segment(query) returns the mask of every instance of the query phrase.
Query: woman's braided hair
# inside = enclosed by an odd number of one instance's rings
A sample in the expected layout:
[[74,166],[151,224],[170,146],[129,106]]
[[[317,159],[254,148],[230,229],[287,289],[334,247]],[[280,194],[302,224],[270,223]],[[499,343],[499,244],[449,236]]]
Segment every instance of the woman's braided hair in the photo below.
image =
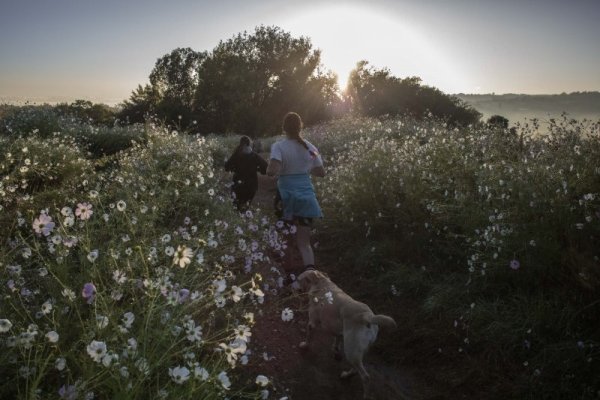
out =
[[300,133],[303,127],[303,124],[301,118],[297,113],[293,112],[288,112],[284,118],[283,125],[283,130],[286,134],[286,135],[292,139],[294,139],[302,145],[309,152],[312,157],[317,155],[311,150],[310,150],[308,145],[303,139]]

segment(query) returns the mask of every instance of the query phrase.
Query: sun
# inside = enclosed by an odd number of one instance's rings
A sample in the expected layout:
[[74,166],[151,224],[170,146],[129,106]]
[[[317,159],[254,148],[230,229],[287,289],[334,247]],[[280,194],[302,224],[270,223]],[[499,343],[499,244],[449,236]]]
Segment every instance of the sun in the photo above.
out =
[[315,6],[278,22],[281,27],[296,36],[305,36],[311,39],[313,47],[321,50],[321,59],[324,66],[337,74],[340,90],[345,90],[351,70],[355,68],[358,61],[367,60],[372,67],[379,68],[387,67],[393,75],[402,78],[412,76],[419,76],[424,84],[437,87],[448,93],[455,93],[467,86],[454,60],[443,52],[442,48],[429,40],[427,36],[411,23],[400,17],[377,8],[355,5],[330,5],[328,6]]

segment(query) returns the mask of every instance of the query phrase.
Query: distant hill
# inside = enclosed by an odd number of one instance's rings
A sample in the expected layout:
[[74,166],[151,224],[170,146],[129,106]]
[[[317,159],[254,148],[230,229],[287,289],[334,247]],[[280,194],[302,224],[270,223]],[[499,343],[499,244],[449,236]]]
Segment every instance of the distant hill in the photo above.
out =
[[486,119],[495,114],[501,115],[509,119],[511,124],[525,119],[538,118],[542,122],[554,117],[558,117],[564,112],[568,113],[570,117],[577,119],[586,118],[596,120],[600,119],[600,92],[595,91],[591,92],[576,92],[568,94],[544,95],[506,94],[499,95],[493,94],[456,94],[455,96],[470,104],[483,114],[483,118]]

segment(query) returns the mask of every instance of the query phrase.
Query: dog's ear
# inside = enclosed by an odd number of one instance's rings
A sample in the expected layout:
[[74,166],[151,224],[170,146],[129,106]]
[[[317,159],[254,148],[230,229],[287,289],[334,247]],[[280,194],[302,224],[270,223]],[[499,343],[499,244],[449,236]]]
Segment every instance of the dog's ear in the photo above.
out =
[[306,289],[310,287],[312,284],[316,283],[319,278],[319,272],[315,270],[309,270],[304,272],[298,276],[298,281],[302,288]]

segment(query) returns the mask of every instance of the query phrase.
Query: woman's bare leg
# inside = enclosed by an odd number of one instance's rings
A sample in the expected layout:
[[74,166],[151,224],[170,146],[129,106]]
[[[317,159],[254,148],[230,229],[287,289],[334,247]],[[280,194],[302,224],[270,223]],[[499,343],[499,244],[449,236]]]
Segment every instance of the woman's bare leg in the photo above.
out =
[[313,250],[310,243],[310,234],[311,228],[307,226],[297,226],[297,236],[296,238],[298,250],[299,250],[305,267],[309,265],[315,266]]

